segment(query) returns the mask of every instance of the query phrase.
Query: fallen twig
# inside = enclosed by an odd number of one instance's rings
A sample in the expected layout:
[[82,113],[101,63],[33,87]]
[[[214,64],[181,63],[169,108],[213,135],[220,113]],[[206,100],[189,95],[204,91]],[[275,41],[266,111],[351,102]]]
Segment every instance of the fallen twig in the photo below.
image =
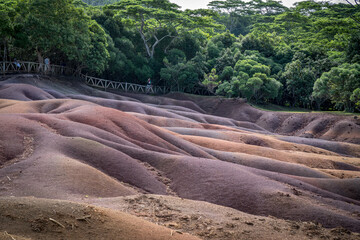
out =
[[6,232],[4,232],[6,236],[9,236],[12,240],[16,240],[14,237],[5,231]]
[[60,226],[60,227],[65,228],[65,226],[61,224],[61,223],[54,219],[53,218],[49,218],[49,220],[55,223]]
[[83,221],[87,221],[88,218],[91,218],[91,215],[87,215],[82,217],[76,218],[76,220]]

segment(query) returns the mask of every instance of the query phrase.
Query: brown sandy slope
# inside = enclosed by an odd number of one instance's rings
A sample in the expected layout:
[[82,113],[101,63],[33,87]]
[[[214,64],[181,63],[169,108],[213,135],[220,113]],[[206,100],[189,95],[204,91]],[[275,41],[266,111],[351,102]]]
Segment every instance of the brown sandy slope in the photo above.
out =
[[180,95],[177,93],[172,93],[167,96],[171,98],[195,102],[200,107],[208,113],[213,115],[231,118],[240,121],[248,121],[256,124],[259,126],[264,128],[269,131],[281,134],[297,136],[308,138],[320,138],[328,140],[333,140],[357,143],[360,143],[360,119],[358,118],[349,117],[317,113],[287,113],[263,111],[253,108],[247,104],[241,99],[222,99],[214,98],[210,99],[206,97],[187,95]]
[[155,240],[182,239],[199,239],[186,233],[179,233],[164,227],[159,226],[122,212],[87,205],[64,201],[39,199],[33,198],[0,198],[0,239],[101,239],[126,239],[130,240],[137,239],[151,239]]
[[288,239],[360,239],[360,233],[352,233],[343,228],[339,227],[331,229],[323,228],[320,223],[291,221],[278,219],[271,216],[266,217],[247,214],[233,209],[203,202],[176,198],[168,196],[148,195],[137,195],[133,196],[107,199],[101,199],[90,201],[93,204],[123,211],[150,221],[170,228],[175,231],[188,232],[205,239]]
[[[281,227],[272,228],[271,221],[265,221],[262,227],[277,239],[291,233],[291,224],[281,219],[304,222],[313,221],[327,228],[342,227],[354,232],[360,232],[360,134],[357,118],[317,114],[294,114],[263,112],[252,108],[240,100],[225,100],[174,94],[167,97],[157,97],[144,95],[107,93],[95,90],[75,81],[53,79],[31,75],[5,76],[0,84],[0,195],[7,201],[24,197],[74,201],[80,203],[87,202],[112,209],[126,210],[115,203],[119,199],[126,199],[139,194],[171,195],[175,205],[181,203],[183,199],[196,200],[189,205],[185,204],[180,212],[192,212],[200,205],[197,201],[206,201],[216,216],[221,206],[230,207],[238,214],[253,214],[259,217],[272,215]],[[181,227],[181,231],[189,232],[208,239],[232,239],[236,236],[246,236],[248,229],[234,223],[234,235],[204,235],[199,231]],[[10,232],[8,220],[0,222],[0,232],[33,238],[35,235],[21,235],[20,230]],[[316,225],[313,230],[319,229],[323,236],[343,234],[343,230],[328,231]],[[303,138],[310,128],[313,133],[312,138]],[[151,203],[144,205],[145,210],[151,209]],[[20,205],[14,205],[14,211],[21,210]],[[295,236],[302,238],[300,231],[295,231]],[[289,127],[298,123],[302,128]],[[318,123],[324,128],[312,127]],[[299,225],[304,230],[307,223]],[[250,227],[259,225],[244,224]],[[148,220],[155,221],[151,215]],[[280,233],[277,228],[285,229]]]

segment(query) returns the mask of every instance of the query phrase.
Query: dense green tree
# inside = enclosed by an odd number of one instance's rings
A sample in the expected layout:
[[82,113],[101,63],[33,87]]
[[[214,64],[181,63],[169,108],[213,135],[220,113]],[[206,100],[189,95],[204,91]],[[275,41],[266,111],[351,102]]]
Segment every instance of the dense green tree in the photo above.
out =
[[214,93],[215,93],[215,88],[219,86],[221,82],[219,79],[219,77],[216,73],[216,69],[214,67],[209,74],[205,74],[204,79],[202,82],[202,85],[206,87],[209,92]]
[[350,100],[354,103],[355,107],[359,112],[360,110],[360,88],[356,88],[353,92],[353,93],[350,98]]
[[216,95],[221,95],[229,98],[235,96],[234,87],[235,89],[234,83],[228,82],[230,81],[226,81],[222,83],[218,86],[218,87],[216,91]]
[[[197,85],[198,81],[198,74],[195,64],[191,61],[186,62],[186,58],[185,53],[177,49],[170,50],[168,56],[164,60],[165,68],[162,68],[160,74],[162,79],[164,79],[166,84],[173,89],[179,91],[183,91],[186,89],[190,89]],[[176,86],[175,88],[172,88],[172,84]]]
[[314,73],[310,68],[306,66],[299,60],[296,60],[286,65],[285,70],[282,74],[282,78],[284,78],[286,82],[286,90],[290,98],[291,106],[300,105],[303,107],[308,107],[311,101],[310,97],[312,93],[313,87],[316,77]]
[[[124,0],[114,5],[110,6],[111,9],[119,10],[118,13],[120,17],[123,17],[126,24],[131,27],[137,29],[146,49],[147,55],[151,58],[153,58],[155,53],[155,49],[161,41],[167,38],[175,37],[175,31],[181,17],[181,13],[178,5],[171,3],[166,0],[149,0],[145,1],[135,0]],[[163,30],[167,31],[165,35],[160,35]]]
[[323,78],[318,78],[315,82],[313,87],[312,98],[316,101],[317,105],[317,109],[321,109],[321,105],[326,101],[330,99],[330,95],[328,86],[328,82],[329,78],[325,77],[321,77]]
[[104,78],[119,81],[127,81],[145,85],[149,76],[154,84],[158,84],[160,79],[160,70],[163,64],[148,58],[143,53],[143,43],[137,34],[136,29],[126,27],[121,19],[115,16],[115,11],[108,9],[102,11],[97,11],[93,13],[92,18],[96,20],[105,30],[110,36],[112,40],[108,48],[111,58],[107,68],[103,76]]
[[[220,85],[216,93],[227,96],[239,96],[246,97],[250,101],[257,101],[255,102],[266,101],[276,98],[282,85],[281,83],[270,76],[271,71],[269,67],[258,62],[252,59],[248,59],[244,58],[246,59],[240,60],[236,63],[234,69],[234,73],[231,72],[232,68],[227,70],[233,75],[231,81],[226,81],[221,84]],[[227,80],[226,78],[223,79]]]
[[287,9],[283,4],[282,6],[281,1],[269,0],[264,1],[260,0],[252,0],[254,1],[250,2],[252,9],[256,10],[258,14],[269,15],[277,15],[282,13]]
[[249,31],[248,28],[251,23],[251,12],[249,3],[244,1],[238,0],[227,0],[223,1],[211,1],[208,6],[219,13],[219,16],[215,19],[226,26],[227,30],[237,35],[241,34],[245,35]]
[[205,34],[203,32],[199,31],[193,31],[191,32],[185,32],[182,36],[175,39],[169,47],[171,46],[180,50],[184,52],[187,60],[190,60],[196,56],[197,52],[201,51],[201,46],[206,42],[207,38]]
[[[88,47],[87,52],[82,55],[78,55],[75,59],[80,62],[81,61],[87,69],[95,73],[102,73],[106,68],[108,63],[109,55],[107,48],[108,44],[107,40],[106,35],[102,27],[94,21],[90,21],[89,26],[90,42]],[[71,56],[69,53],[66,55]]]
[[340,66],[333,68],[328,72],[323,73],[320,78],[316,80],[314,87],[314,91],[313,95],[318,98],[323,97],[321,98],[327,97],[334,103],[338,109],[343,109],[347,111],[352,111],[354,107],[351,97],[356,89],[360,87],[360,64],[344,64]]
[[186,60],[186,56],[184,52],[178,49],[174,49],[170,50],[165,59],[166,60],[165,62],[166,64],[170,64],[174,65],[181,62],[185,62]]
[[206,63],[206,55],[201,52],[197,52],[195,57],[191,59],[190,64],[192,64],[196,70],[196,73],[197,71],[199,81],[202,81],[205,73],[209,71],[208,69],[209,69]]
[[222,74],[224,69],[227,67],[233,67],[235,63],[234,55],[232,51],[228,48],[224,50],[223,49],[223,54],[217,58],[216,57],[216,62],[215,67],[220,75],[221,74]]
[[260,34],[250,33],[243,38],[241,42],[242,50],[256,50],[263,54],[265,57],[269,57],[275,55],[274,46],[275,48],[274,37],[269,34],[265,34],[265,33]]
[[245,81],[244,79],[239,79],[240,84],[239,89],[243,97],[245,97],[250,101],[252,101],[252,97],[253,98],[257,99],[255,100],[257,103],[260,98],[260,96],[259,92],[261,88],[264,83],[260,77],[258,76],[262,73],[257,73],[257,74]]
[[278,94],[278,92],[281,86],[281,83],[273,78],[268,77],[266,74],[258,72],[253,75],[253,76],[246,80],[245,81],[243,77],[239,79],[240,84],[239,89],[243,96],[247,98],[250,102],[254,98],[256,102],[265,101],[276,98]]
[[87,68],[90,73],[99,74],[105,69],[109,55],[107,49],[107,39],[104,31],[97,23],[89,18],[82,9],[75,7],[72,0],[20,0],[18,4],[20,11],[21,18],[17,18],[16,24],[22,25],[27,38],[23,40],[27,42],[27,50],[35,53],[39,62],[43,62],[43,56],[50,57],[53,62],[57,62],[66,61],[80,69]]
[[214,60],[214,59],[219,57],[221,52],[221,50],[219,48],[214,42],[210,41],[207,43],[206,50],[208,58]]
[[[0,51],[0,56],[1,56],[3,60],[6,60],[8,49],[8,43],[15,33],[14,30],[14,21],[15,17],[17,14],[16,10],[14,9],[16,5],[15,1],[5,0],[1,0],[0,3],[0,46],[2,47],[3,51]],[[1,52],[3,53],[2,55]]]
[[235,35],[232,34],[228,31],[227,31],[223,33],[220,33],[211,38],[211,41],[216,44],[219,48],[221,50],[225,49],[226,48],[230,48],[237,39],[236,39]]
[[245,59],[243,60],[239,60],[236,64],[234,70],[238,72],[244,72],[248,74],[249,76],[253,76],[256,73],[263,73],[267,75],[270,75],[271,70],[270,69],[268,66],[261,64],[254,60],[250,59]]
[[182,62],[175,65],[166,65],[166,68],[162,68],[160,74],[162,79],[164,79],[169,87],[173,90],[179,91],[183,91],[187,88],[191,88],[197,85],[198,78],[196,70],[190,63]]
[[204,28],[217,27],[214,23],[211,17],[215,14],[210,11],[204,10],[187,10],[184,12],[180,11],[178,5],[172,3],[168,0],[148,0],[144,1],[140,0],[123,0],[116,4],[109,6],[109,8],[118,10],[119,17],[124,17],[124,21],[130,26],[137,30],[143,42],[147,54],[149,58],[154,58],[155,50],[160,43],[168,38],[175,39],[181,34],[200,27]]
[[347,60],[352,63],[360,63],[360,31],[355,31],[352,35],[350,39],[347,47],[346,56]]
[[232,67],[230,66],[226,66],[223,70],[221,74],[219,79],[223,82],[228,81],[233,77],[234,71]]

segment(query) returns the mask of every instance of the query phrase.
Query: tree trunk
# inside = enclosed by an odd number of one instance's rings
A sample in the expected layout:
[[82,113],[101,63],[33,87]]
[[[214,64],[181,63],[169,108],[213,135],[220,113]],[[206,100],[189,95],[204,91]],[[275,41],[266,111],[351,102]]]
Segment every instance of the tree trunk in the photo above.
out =
[[316,104],[316,110],[321,110],[321,102],[317,101],[315,102]]
[[6,54],[6,41],[4,38],[4,55],[3,62],[4,60],[2,68],[3,69],[3,73],[5,76],[5,68]]
[[4,51],[3,55],[4,53],[3,57],[3,61],[6,61],[6,47],[7,43],[6,45],[6,40],[5,38],[3,44],[4,42]]
[[164,52],[166,55],[169,47],[170,47],[174,40],[178,38],[178,36],[177,36],[173,38],[172,39],[169,44],[168,44],[164,50]]
[[[8,53],[9,51],[8,46],[8,42],[6,38],[5,37],[3,41],[4,43],[4,50],[3,55],[4,53],[3,57],[3,61],[8,61],[8,56],[9,58]],[[10,62],[10,59],[9,60]]]
[[149,46],[148,45],[145,37],[143,33],[139,30],[139,32],[144,43],[146,50],[147,53],[150,58],[152,58],[152,57]]
[[43,64],[43,57],[40,51],[36,48],[36,52],[38,60],[39,63],[42,64]]

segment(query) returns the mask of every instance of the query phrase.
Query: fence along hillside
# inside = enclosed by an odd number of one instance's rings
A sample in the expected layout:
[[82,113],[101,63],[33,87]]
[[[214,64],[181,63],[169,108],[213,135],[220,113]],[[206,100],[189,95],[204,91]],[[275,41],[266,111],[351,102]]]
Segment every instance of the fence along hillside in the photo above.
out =
[[[149,86],[123,82],[119,82],[88,76],[79,72],[74,69],[63,66],[51,64],[49,67],[41,63],[18,61],[17,63],[13,62],[9,62],[0,62],[0,74],[17,73],[33,73],[55,75],[71,76],[75,76],[80,78],[84,80],[87,85],[103,89],[116,89],[127,92],[145,93],[160,94],[164,94],[169,92],[169,89],[165,87],[155,86],[147,87]],[[16,66],[18,62],[19,66]]]

